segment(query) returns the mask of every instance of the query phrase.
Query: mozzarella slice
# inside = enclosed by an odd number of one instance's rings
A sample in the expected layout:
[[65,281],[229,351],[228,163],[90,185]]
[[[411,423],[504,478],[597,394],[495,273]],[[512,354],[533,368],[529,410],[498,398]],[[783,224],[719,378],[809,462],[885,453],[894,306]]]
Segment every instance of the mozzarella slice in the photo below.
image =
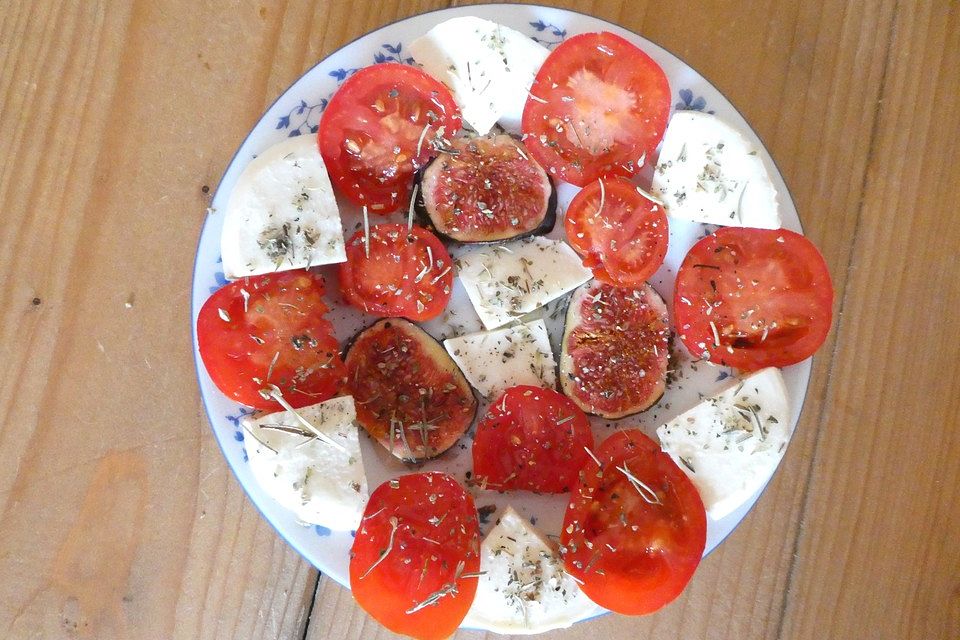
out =
[[473,249],[461,254],[457,261],[459,276],[473,305],[485,328],[489,330],[505,325],[571,291],[591,278],[593,274],[582,265],[580,258],[568,245],[561,241],[535,236],[502,245]]
[[737,130],[713,115],[695,111],[679,111],[672,116],[663,141],[651,188],[653,194],[663,201],[670,216],[680,219],[718,225],[776,229],[781,226],[778,195],[769,171],[757,149]]
[[791,436],[790,411],[786,388],[780,370],[772,366],[749,375],[722,392],[706,399],[657,430],[661,446],[690,478],[699,491],[708,514],[716,521],[732,512],[760,489],[775,471]]
[[360,448],[354,401],[351,396],[343,396],[314,405],[297,409],[296,413],[322,433],[341,445],[343,449],[304,435],[308,430],[292,412],[284,411],[244,420],[245,437],[244,442],[253,476],[264,490],[285,507],[293,511],[302,522],[322,525],[335,530],[347,530],[358,528],[368,497],[368,488]]
[[501,516],[499,522],[481,544],[481,573],[474,601],[462,626],[483,628],[501,634],[533,634],[571,626],[574,622],[603,611],[580,590],[574,579],[563,571],[562,562],[552,544],[545,540],[527,520],[509,506]]
[[556,388],[556,364],[545,322],[539,319],[532,322],[487,332],[480,332],[448,339],[444,341],[445,348],[474,388],[488,400],[508,388],[518,385],[529,385]]
[[507,131],[519,133],[523,110],[532,82],[550,51],[522,33],[490,21],[475,17],[459,17],[440,23],[410,45],[412,56],[426,71],[449,87],[461,110],[463,119],[481,135],[488,133],[498,120]]
[[346,260],[343,235],[338,207],[328,175],[314,136],[305,135],[290,138],[268,149],[250,162],[238,178],[227,204],[221,239],[221,252],[225,277],[232,279],[277,271],[342,262]]

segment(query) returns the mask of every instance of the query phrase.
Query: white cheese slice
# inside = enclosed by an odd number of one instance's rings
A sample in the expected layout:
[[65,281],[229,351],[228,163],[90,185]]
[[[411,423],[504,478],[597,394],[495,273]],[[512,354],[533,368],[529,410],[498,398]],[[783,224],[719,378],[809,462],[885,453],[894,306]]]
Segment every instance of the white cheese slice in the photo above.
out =
[[651,192],[665,203],[668,215],[678,219],[718,225],[775,229],[781,226],[778,195],[769,171],[760,153],[740,132],[714,115],[690,110],[677,112],[672,116],[665,134],[653,178]]
[[227,203],[221,238],[221,252],[225,277],[232,279],[277,271],[342,262],[346,260],[343,235],[338,207],[324,163],[318,149],[315,136],[304,135],[291,138],[271,147],[250,162],[238,178]]
[[426,34],[411,43],[410,48],[414,59],[430,74],[441,81],[449,88],[461,110],[463,119],[481,135],[488,133],[497,121],[508,131],[519,134],[522,115],[530,87],[549,50],[522,33],[487,20],[471,16],[451,19],[437,25]]
[[444,340],[444,346],[474,388],[487,399],[491,399],[508,388],[519,385],[527,385],[547,387],[552,389],[556,387],[556,364],[545,322],[539,319],[529,323],[523,323],[493,331],[469,334]]
[[602,611],[595,603],[588,599],[571,576],[563,571],[562,562],[554,547],[524,518],[509,506],[501,516],[498,523],[481,544],[481,572],[474,601],[463,623],[464,627],[479,627],[503,634],[534,634],[571,626],[574,622]]
[[786,388],[780,370],[771,366],[747,376],[722,392],[707,398],[691,409],[657,429],[661,446],[688,476],[697,488],[710,517],[719,520],[733,511],[758,491],[774,472],[781,459],[791,435],[790,412]]
[[243,425],[245,432],[244,443],[254,477],[264,490],[282,505],[292,510],[302,522],[322,525],[335,530],[357,529],[369,496],[360,447],[354,402],[352,396],[343,396],[314,405],[297,409],[296,413],[321,432],[342,446],[343,450],[320,440],[302,435],[307,430],[293,413],[286,411],[245,419]]
[[533,236],[506,244],[472,249],[460,255],[457,261],[459,276],[473,305],[485,328],[489,330],[505,325],[571,291],[590,279],[593,273],[584,267],[578,255],[565,242],[537,236]]

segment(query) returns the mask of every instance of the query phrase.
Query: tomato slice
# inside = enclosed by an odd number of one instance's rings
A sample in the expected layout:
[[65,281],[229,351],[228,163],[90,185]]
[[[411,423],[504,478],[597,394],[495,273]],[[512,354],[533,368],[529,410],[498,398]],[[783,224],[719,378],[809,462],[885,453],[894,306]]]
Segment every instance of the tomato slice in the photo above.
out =
[[561,346],[561,383],[563,392],[586,412],[614,419],[645,410],[657,402],[664,392],[669,352],[670,333],[666,305],[654,289],[646,284],[636,288],[623,288],[592,281],[576,290],[570,301]]
[[401,319],[380,320],[359,334],[346,355],[347,387],[357,404],[357,420],[366,431],[398,458],[419,460],[436,456],[452,446],[469,427],[476,414],[477,402],[467,381],[458,367],[439,343],[416,325]]
[[452,259],[439,239],[428,230],[415,226],[408,232],[406,224],[383,224],[370,227],[368,249],[365,233],[361,230],[354,234],[346,245],[347,261],[338,265],[341,292],[349,304],[368,313],[383,317],[403,317],[416,321],[425,321],[439,316],[449,302],[454,274]]
[[584,186],[604,175],[634,176],[644,163],[644,156],[653,154],[665,131],[671,104],[670,86],[663,70],[645,53],[624,39],[610,32],[580,34],[569,38],[552,51],[537,74],[524,109],[522,124],[525,144],[533,155],[551,174],[578,186]]
[[323,300],[324,282],[320,275],[305,270],[295,270],[246,278],[228,284],[216,291],[203,305],[197,318],[197,336],[200,355],[213,382],[228,397],[255,408],[279,410],[281,406],[274,400],[263,396],[261,390],[277,387],[286,402],[295,407],[318,403],[335,395],[344,381],[345,371],[331,323],[323,317],[328,309]]
[[571,202],[566,212],[565,231],[571,246],[581,255],[584,265],[592,270],[596,278],[609,284],[627,287],[640,286],[653,275],[662,264],[668,249],[668,222],[663,207],[642,196],[628,180],[601,178],[582,189]]
[[351,550],[350,583],[354,598],[375,619],[392,631],[422,640],[442,640],[452,635],[470,608],[476,591],[479,566],[479,522],[472,497],[449,474],[429,472],[401,476],[381,484],[371,495]]
[[370,211],[387,215],[409,202],[413,176],[435,153],[433,140],[450,139],[461,127],[461,114],[448,89],[441,83],[416,67],[393,63],[380,63],[358,70],[348,78],[330,100],[320,121],[318,136],[320,151],[333,182],[344,195],[357,204],[368,206]]
[[681,340],[691,353],[717,364],[752,371],[771,366],[781,367],[797,363],[811,356],[824,343],[832,322],[833,287],[825,261],[814,245],[802,235],[785,229],[773,230],[749,228],[725,227],[702,239],[690,249],[678,272],[674,300],[674,312]]
[[544,493],[563,493],[569,491],[576,481],[578,473],[588,458],[587,447],[593,448],[593,437],[587,417],[571,400],[551,389],[521,385],[506,390],[490,406],[487,413],[477,427],[472,450],[475,480],[482,486],[500,490],[526,490]]
[[622,614],[637,615],[652,613],[676,598],[690,580],[702,557],[706,539],[706,513],[696,488],[684,473],[656,443],[636,428],[616,432],[602,443],[596,453],[599,466],[593,459],[586,463],[565,514],[561,536],[561,550],[566,570],[580,582],[586,595],[597,604]]

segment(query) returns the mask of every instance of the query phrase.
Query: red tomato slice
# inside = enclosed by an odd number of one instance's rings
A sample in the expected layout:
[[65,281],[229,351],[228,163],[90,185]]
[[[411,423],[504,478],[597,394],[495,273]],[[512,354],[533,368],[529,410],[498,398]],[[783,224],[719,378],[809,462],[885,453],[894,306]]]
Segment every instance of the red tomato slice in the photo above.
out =
[[567,571],[581,582],[584,593],[597,604],[622,614],[637,615],[652,613],[676,598],[689,582],[703,555],[706,537],[706,513],[697,490],[684,473],[660,447],[637,428],[617,432],[605,440],[595,454],[600,463],[591,460],[585,465],[566,512],[561,533],[561,551]]
[[476,591],[479,566],[479,524],[473,499],[452,477],[443,473],[432,472],[406,475],[383,483],[372,493],[351,550],[350,581],[352,592],[359,605],[391,631],[423,640],[443,640],[453,634],[470,608]]
[[681,340],[690,352],[718,364],[751,371],[770,366],[781,367],[797,363],[811,356],[824,343],[832,322],[833,287],[825,261],[814,245],[802,235],[785,229],[773,230],[725,227],[702,239],[690,249],[678,272],[674,300],[674,312]]
[[565,228],[568,241],[583,259],[584,265],[592,270],[597,279],[615,286],[632,287],[641,285],[652,276],[662,264],[668,248],[668,222],[663,208],[640,194],[631,183],[623,179],[601,179],[587,185],[574,198],[566,211]]
[[665,131],[671,104],[669,83],[662,69],[645,53],[624,39],[610,32],[579,34],[560,44],[548,57],[537,74],[524,109],[522,124],[525,144],[538,162],[551,174],[578,186],[584,186],[604,175],[634,176],[644,163],[642,157],[653,154]]
[[588,458],[586,447],[593,448],[593,437],[587,417],[571,400],[551,389],[523,385],[509,388],[493,402],[477,427],[472,449],[475,480],[481,485],[500,490],[526,490],[544,493],[563,493],[569,491],[576,481],[578,473]]
[[383,317],[403,317],[416,321],[425,321],[439,316],[449,302],[453,278],[452,259],[438,238],[428,230],[415,226],[408,232],[405,224],[383,224],[370,227],[368,251],[363,230],[356,232],[346,245],[347,261],[338,265],[341,292],[349,304],[368,313]]
[[260,391],[275,384],[288,404],[298,407],[317,403],[334,396],[344,381],[345,371],[331,323],[323,317],[328,309],[323,300],[324,282],[321,276],[304,270],[296,270],[246,278],[228,284],[218,290],[205,302],[198,315],[197,336],[201,358],[215,385],[227,396],[251,407],[277,410],[282,407],[273,400],[264,398]]
[[380,320],[359,334],[347,352],[346,363],[348,372],[347,387],[357,404],[357,419],[361,426],[393,454],[402,459],[422,459],[436,456],[452,446],[470,426],[476,414],[477,402],[467,381],[460,370],[444,349],[434,338],[412,323],[400,319]]
[[414,173],[434,155],[433,139],[450,139],[461,128],[461,115],[453,97],[444,85],[416,67],[385,62],[361,69],[348,78],[330,100],[320,121],[318,137],[320,150],[332,180],[342,193],[359,205],[367,205],[372,212],[386,214],[396,210],[409,201]]

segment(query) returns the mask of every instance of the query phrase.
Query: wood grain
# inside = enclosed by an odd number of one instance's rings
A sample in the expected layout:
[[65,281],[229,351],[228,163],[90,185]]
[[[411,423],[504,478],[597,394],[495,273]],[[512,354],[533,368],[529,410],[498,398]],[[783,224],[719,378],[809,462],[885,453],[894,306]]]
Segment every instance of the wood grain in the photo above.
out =
[[800,558],[787,600],[783,633],[790,638],[818,638],[826,627],[837,637],[915,638],[956,638],[960,633],[960,498],[957,454],[960,448],[960,381],[954,373],[960,350],[955,336],[960,322],[960,263],[953,257],[960,246],[960,232],[951,214],[960,198],[960,183],[956,171],[960,156],[956,132],[960,131],[960,7],[956,3],[924,2],[898,10],[869,165],[838,333],[836,364],[828,387],[798,549]]
[[[219,174],[222,164],[194,145],[197,138],[238,140],[266,102],[272,59],[238,67],[227,43],[238,33],[247,33],[250,47],[265,48],[272,26],[254,12],[208,11],[203,22],[184,25],[173,8],[129,3],[46,3],[5,4],[2,43],[16,43],[4,57],[4,111],[21,117],[3,119],[5,149],[0,190],[3,206],[3,353],[13,369],[0,394],[2,485],[2,595],[0,635],[8,636],[128,638],[244,636],[278,637],[273,628],[285,628],[286,637],[300,637],[316,574],[274,537],[227,472],[190,386],[189,338],[185,331],[192,246],[205,207],[200,187]],[[224,110],[213,109],[224,82],[248,88]],[[209,49],[207,22],[221,29],[221,42]],[[177,36],[191,43],[190,47],[169,46]]]
[[[349,593],[312,569],[280,540],[251,505],[223,462],[197,398],[188,332],[190,275],[196,238],[208,200],[201,187],[215,185],[238,143],[270,102],[318,59],[373,28],[402,17],[459,2],[386,0],[288,2],[9,0],[0,6],[0,292],[0,559],[0,638],[390,638],[355,605]],[[960,6],[945,1],[708,0],[686,3],[604,0],[555,3],[620,23],[671,49],[718,86],[754,126],[781,167],[809,234],[824,252],[836,284],[836,328],[818,357],[799,429],[772,486],[737,531],[705,561],[684,596],[660,614],[640,619],[607,616],[549,637],[748,638],[960,638],[960,383],[952,373],[960,356],[960,230],[954,222],[960,187],[955,168],[960,160]],[[457,638],[480,639],[488,634],[461,631]]]

